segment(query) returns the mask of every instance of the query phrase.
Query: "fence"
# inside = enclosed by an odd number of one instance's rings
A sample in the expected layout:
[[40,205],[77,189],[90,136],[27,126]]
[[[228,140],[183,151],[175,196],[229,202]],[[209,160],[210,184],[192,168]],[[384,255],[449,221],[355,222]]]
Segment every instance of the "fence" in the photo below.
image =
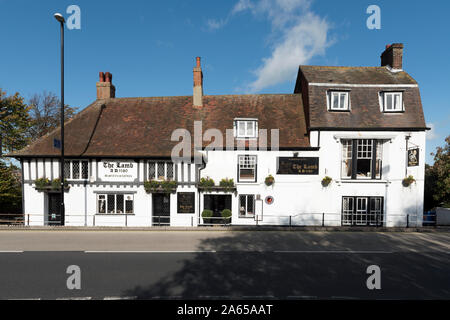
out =
[[[215,226],[244,225],[251,226],[268,225],[287,226],[291,227],[300,226],[320,226],[324,227],[347,226],[342,221],[342,213],[326,213],[304,213],[288,215],[255,215],[242,217],[226,218],[221,217],[197,218],[192,215],[183,217],[178,214],[175,219],[169,216],[140,216],[125,214],[112,214],[108,215],[100,214],[89,215],[81,214],[65,214],[65,225],[72,226],[115,226],[119,227],[138,226]],[[0,225],[22,225],[26,226],[35,225],[61,225],[61,215],[56,214],[52,215],[34,214],[0,214]],[[348,224],[349,226],[396,227],[413,227],[422,226],[418,220],[418,216],[413,214],[395,214],[389,213],[374,221],[364,220]],[[423,226],[435,226],[436,216],[428,214],[423,216]]]

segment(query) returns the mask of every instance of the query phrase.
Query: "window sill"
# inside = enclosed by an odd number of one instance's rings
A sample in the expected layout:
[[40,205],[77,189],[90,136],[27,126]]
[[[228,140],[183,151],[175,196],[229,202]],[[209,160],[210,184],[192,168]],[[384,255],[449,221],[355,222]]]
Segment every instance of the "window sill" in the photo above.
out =
[[351,110],[348,109],[344,110],[332,109],[328,109],[329,112],[345,112],[343,113],[348,112],[349,114]]
[[253,215],[249,216],[251,215],[243,216],[239,215],[238,218],[249,219],[254,219],[255,216]]

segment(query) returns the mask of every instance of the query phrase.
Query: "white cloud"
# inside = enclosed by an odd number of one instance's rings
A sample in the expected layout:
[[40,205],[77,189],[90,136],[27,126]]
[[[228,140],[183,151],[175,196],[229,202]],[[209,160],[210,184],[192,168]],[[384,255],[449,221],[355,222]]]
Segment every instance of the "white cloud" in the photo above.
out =
[[439,136],[436,132],[436,129],[434,124],[432,123],[428,123],[428,127],[431,129],[426,132],[426,139],[429,140],[433,140],[439,138]]
[[239,0],[224,20],[208,20],[207,24],[211,31],[225,26],[234,15],[249,12],[256,18],[268,20],[272,27],[272,33],[267,37],[272,51],[270,56],[262,58],[261,64],[253,73],[257,76],[255,80],[246,86],[246,92],[257,92],[265,88],[293,79],[297,73],[299,64],[306,64],[315,56],[324,54],[325,50],[331,43],[328,37],[330,26],[328,22],[311,11],[310,6],[312,0]]

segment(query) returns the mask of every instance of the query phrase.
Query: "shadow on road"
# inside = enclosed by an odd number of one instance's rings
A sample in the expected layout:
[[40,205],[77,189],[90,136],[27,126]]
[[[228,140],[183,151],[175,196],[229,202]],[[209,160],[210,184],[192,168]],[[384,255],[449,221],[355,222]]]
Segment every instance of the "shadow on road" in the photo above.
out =
[[[409,241],[401,240],[394,249],[402,252],[336,253],[312,252],[306,253],[269,252],[273,250],[283,251],[294,250],[355,250],[355,247],[378,251],[391,247],[394,241],[391,237],[373,233],[368,235],[357,232],[341,234],[338,238],[334,233],[268,232],[237,232],[218,238],[210,238],[202,241],[196,250],[203,251],[216,250],[216,253],[201,252],[184,257],[182,267],[174,273],[168,275],[151,285],[143,285],[124,291],[123,296],[136,296],[140,299],[148,299],[178,297],[186,299],[213,298],[240,298],[273,297],[278,299],[314,297],[323,298],[406,299],[450,299],[450,261],[448,253],[443,251],[421,252],[401,251],[411,247],[414,238]],[[367,290],[366,281],[369,276],[366,272],[367,267],[373,264],[380,266],[382,290]]]

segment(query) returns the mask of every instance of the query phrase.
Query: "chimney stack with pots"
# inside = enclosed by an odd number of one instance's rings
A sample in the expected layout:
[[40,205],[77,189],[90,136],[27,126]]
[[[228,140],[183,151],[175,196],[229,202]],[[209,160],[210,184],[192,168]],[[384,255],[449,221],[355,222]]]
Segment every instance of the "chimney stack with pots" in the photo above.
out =
[[381,66],[389,66],[393,69],[401,70],[402,68],[403,45],[402,43],[401,43],[393,43],[395,44],[386,45],[386,50],[382,53],[381,58]]
[[112,74],[109,72],[103,73],[105,72],[100,72],[99,75],[99,82],[96,83],[97,91],[97,99],[104,99],[115,98],[115,87],[112,83]]
[[196,57],[196,67],[193,68],[193,77],[194,81],[193,94],[193,105],[196,106],[201,106],[203,105],[202,101],[203,91],[203,77],[200,60],[200,57]]

